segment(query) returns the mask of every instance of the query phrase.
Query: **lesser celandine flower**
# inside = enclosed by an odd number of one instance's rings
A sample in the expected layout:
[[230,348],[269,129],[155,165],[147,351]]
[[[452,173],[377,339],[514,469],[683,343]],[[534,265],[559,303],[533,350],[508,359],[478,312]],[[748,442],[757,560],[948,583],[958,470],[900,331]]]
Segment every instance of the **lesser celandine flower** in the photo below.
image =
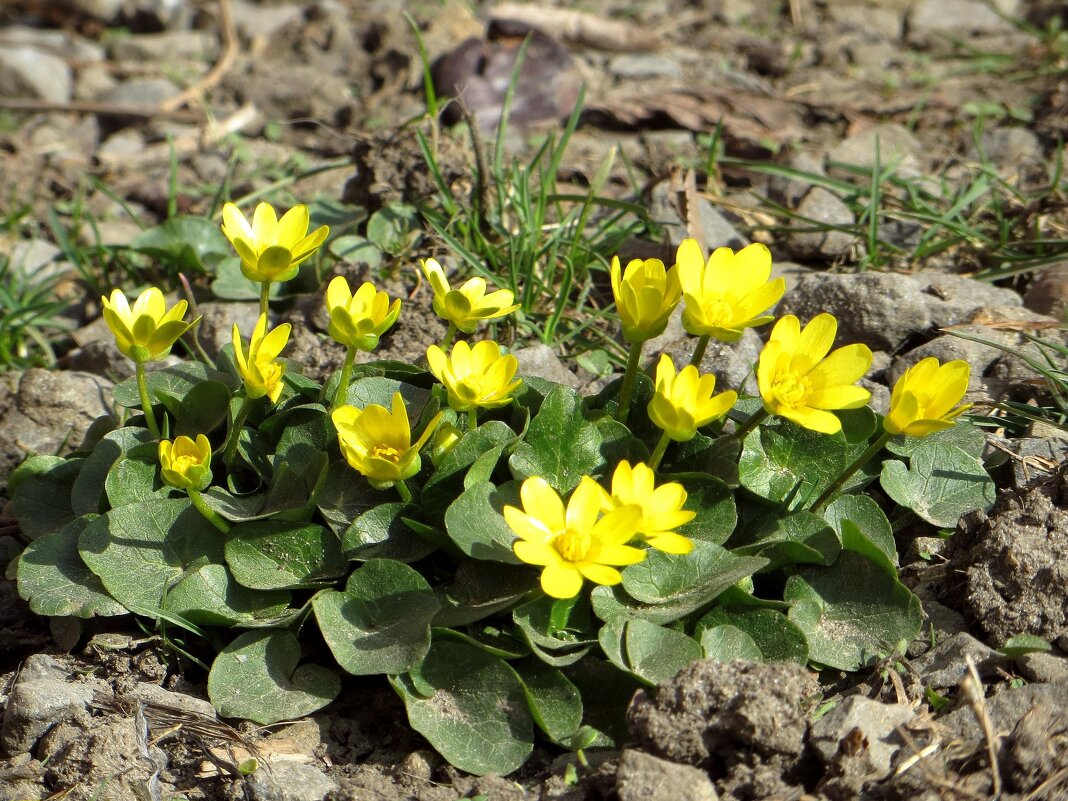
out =
[[104,319],[115,338],[118,349],[137,364],[164,358],[168,355],[175,342],[200,319],[188,323],[182,320],[188,306],[187,301],[181,300],[168,310],[162,291],[154,286],[144,290],[138,297],[131,308],[124,294],[118,289],[114,290],[110,297],[102,297]]
[[602,491],[602,508],[607,511],[624,506],[635,505],[641,509],[642,514],[637,526],[637,534],[652,547],[667,553],[686,554],[693,550],[693,541],[673,530],[692,520],[696,515],[695,511],[683,509],[688,494],[681,483],[668,482],[656,487],[654,470],[641,463],[632,466],[628,461],[624,460],[617,465],[611,480],[611,493]]
[[211,458],[211,445],[205,434],[198,434],[195,440],[187,436],[178,436],[173,442],[165,439],[159,443],[158,452],[161,469],[161,478],[167,485],[179,489],[201,491],[210,484],[212,477],[210,466]]
[[276,403],[284,387],[282,380],[285,366],[276,360],[286,345],[291,331],[291,324],[285,323],[267,332],[267,315],[261,314],[254,329],[249,345],[247,357],[243,347],[241,335],[237,325],[233,326],[232,338],[235,362],[244,384],[247,397],[253,399],[267,396],[272,403]]
[[370,282],[364,282],[354,293],[350,291],[348,283],[344,276],[336,276],[327,287],[326,306],[330,316],[328,332],[331,338],[347,347],[369,352],[377,348],[381,336],[397,321],[401,308],[401,301],[398,297],[391,302],[387,293],[379,290]]
[[958,405],[968,388],[970,376],[969,364],[961,360],[954,360],[941,365],[935,357],[927,357],[907,370],[896,383],[892,392],[889,411],[884,420],[884,429],[891,434],[922,437],[953,426],[956,418],[972,405]]
[[502,509],[505,519],[518,538],[513,544],[515,555],[525,563],[544,567],[540,579],[542,589],[549,597],[564,599],[578,595],[585,578],[596,584],[611,585],[619,584],[622,578],[616,567],[641,562],[645,557],[645,551],[625,544],[634,537],[642,513],[639,507],[631,505],[619,507],[601,516],[602,489],[589,476],[584,476],[565,507],[557,492],[541,476],[525,479],[519,491],[523,509],[507,505]]
[[760,355],[757,372],[758,384],[766,412],[783,417],[802,426],[821,433],[834,434],[841,430],[840,419],[829,411],[860,408],[867,404],[871,393],[855,384],[871,367],[873,353],[863,344],[847,345],[829,353],[837,331],[837,321],[831,314],[823,313],[815,317],[802,329],[797,317],[789,314],[778,321]]
[[629,343],[640,343],[663,333],[672,312],[680,300],[681,293],[677,269],[673,267],[667,270],[659,259],[633,260],[622,270],[618,256],[612,259],[610,271],[611,282],[617,310],[622,323],[622,334]]
[[379,489],[394,484],[404,496],[403,482],[417,473],[421,465],[419,451],[434,431],[443,413],[438,413],[427,426],[418,440],[413,445],[406,407],[399,391],[392,396],[392,411],[373,403],[362,410],[347,404],[332,411],[331,417],[337,430],[340,448],[347,462]]
[[711,374],[700,375],[696,367],[688,365],[677,373],[670,357],[664,353],[658,362],[655,385],[655,393],[648,406],[648,412],[653,422],[672,440],[681,442],[690,440],[695,436],[697,429],[728,413],[737,400],[737,392],[730,390],[714,396],[715,376]]
[[438,345],[431,345],[427,351],[429,369],[447,389],[449,407],[458,412],[472,412],[479,408],[496,408],[508,404],[515,389],[520,385],[521,381],[513,378],[518,367],[518,360],[513,354],[502,355],[496,341],[482,340],[470,346],[464,341],[455,342],[448,357]]
[[224,204],[222,231],[242,259],[241,269],[247,279],[263,283],[288,281],[296,276],[300,264],[308,258],[322,245],[329,233],[329,229],[325,224],[309,234],[310,216],[306,205],[297,205],[291,208],[279,220],[271,204],[262,201],[255,209],[251,225],[235,203]]
[[433,305],[435,313],[449,323],[450,330],[441,346],[446,347],[457,329],[465,333],[472,333],[480,321],[502,317],[518,309],[520,304],[514,304],[514,294],[509,290],[502,289],[486,294],[487,282],[479,277],[472,277],[457,289],[452,289],[440,264],[435,259],[427,259],[422,262],[422,268],[434,292]]

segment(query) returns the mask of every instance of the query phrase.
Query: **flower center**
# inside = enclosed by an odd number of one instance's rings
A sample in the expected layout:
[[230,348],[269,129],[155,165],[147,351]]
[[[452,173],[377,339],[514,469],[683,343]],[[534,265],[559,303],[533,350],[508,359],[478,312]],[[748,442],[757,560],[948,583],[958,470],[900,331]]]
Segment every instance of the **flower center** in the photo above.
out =
[[274,386],[281,378],[283,372],[283,368],[281,364],[272,362],[265,364],[260,364],[259,367],[264,386],[270,388]]
[[725,327],[732,322],[734,318],[732,305],[720,298],[717,298],[708,302],[704,305],[702,310],[707,323],[716,326]]
[[187,474],[193,468],[199,466],[200,460],[196,456],[190,455],[180,455],[173,461],[172,468],[176,473]]
[[404,453],[391,445],[379,443],[375,445],[371,451],[372,458],[380,458],[391,462],[395,464],[399,463]]
[[772,384],[772,392],[778,401],[786,406],[797,406],[803,403],[809,392],[808,382],[803,377],[799,377],[793,374],[786,374],[776,379]]
[[588,555],[593,543],[589,533],[567,529],[553,539],[552,544],[564,560],[572,563],[583,561]]

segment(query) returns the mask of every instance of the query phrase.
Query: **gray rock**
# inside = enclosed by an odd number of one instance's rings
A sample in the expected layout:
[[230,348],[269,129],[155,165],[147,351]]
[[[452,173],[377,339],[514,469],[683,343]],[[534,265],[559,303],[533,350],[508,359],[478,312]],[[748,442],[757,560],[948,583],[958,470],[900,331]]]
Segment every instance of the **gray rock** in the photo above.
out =
[[[935,338],[903,354],[894,360],[887,373],[887,383],[893,385],[906,370],[923,359],[932,356],[938,359],[940,363],[957,359],[970,363],[973,380],[982,375],[1001,357],[1002,352],[996,348],[979,342],[950,335],[943,335]],[[1013,334],[996,331],[980,326],[967,326],[959,329],[961,333],[972,334],[1007,345],[1012,344]]]
[[215,709],[210,702],[187,694],[169,691],[155,684],[140,681],[125,694],[134,699],[159,706],[179,710],[183,712],[208,718],[212,720],[216,719]]
[[117,18],[123,6],[124,0],[68,0],[72,10],[94,17],[104,22],[112,22]]
[[44,52],[65,60],[73,59],[82,62],[102,61],[105,57],[103,48],[90,41],[61,30],[47,29],[18,25],[7,25],[0,29],[0,49],[18,46],[27,47]]
[[884,415],[889,411],[890,395],[891,397],[890,389],[885,385],[869,376],[865,376],[860,379],[858,383],[860,386],[868,390],[871,394],[868,405],[872,410],[879,414]]
[[9,252],[8,265],[16,275],[29,279],[36,283],[74,270],[73,266],[62,258],[62,251],[50,242],[36,239],[16,242]]
[[655,54],[639,53],[641,54],[625,54],[614,57],[608,63],[608,71],[617,77],[631,80],[666,77],[671,78],[682,78],[682,70],[678,62],[671,58]]
[[[882,779],[890,773],[894,756],[905,744],[895,731],[898,726],[907,724],[913,717],[913,712],[906,704],[885,704],[863,696],[855,695],[846,698],[813,725],[808,740],[826,767],[830,768],[846,759],[855,760],[868,779]],[[853,753],[841,749],[843,740],[855,738],[858,730],[861,736],[859,749]]]
[[925,149],[924,145],[904,126],[894,123],[882,123],[867,128],[848,137],[828,153],[828,161],[868,168],[872,168],[876,162],[876,150],[878,145],[878,163],[884,168],[889,165],[899,164],[899,171],[915,170],[919,168]]
[[[998,14],[990,4],[981,0],[919,0],[910,10],[908,17],[909,38],[914,41],[923,41],[937,35],[950,34],[954,37],[975,33],[1011,32],[1014,28],[1011,22]],[[1015,11],[1016,2],[999,3],[1002,13],[1011,14]]]
[[894,42],[900,39],[903,26],[903,16],[900,11],[892,7],[884,7],[877,3],[831,3],[825,9],[832,19],[844,28],[851,30],[863,35],[869,41],[883,39]]
[[689,801],[718,801],[718,796],[712,783],[705,772],[694,767],[667,761],[641,752],[627,749],[623,751],[617,770],[615,790],[619,801],[678,801],[682,799]]
[[1005,657],[963,631],[941,642],[924,654],[913,661],[912,665],[919,674],[925,686],[937,689],[957,686],[967,673],[967,660],[969,656],[982,677],[994,675],[997,667],[1005,662]]
[[1068,262],[1061,262],[1050,266],[1039,272],[1027,290],[1024,298],[1024,302],[1027,308],[1038,313],[1050,315],[1063,320],[1068,312]]
[[[710,373],[716,376],[716,394],[731,389],[752,394],[757,392],[755,380],[755,367],[762,345],[759,335],[752,329],[747,329],[740,340],[735,343],[724,343],[711,339],[699,366],[700,373]],[[673,343],[664,351],[671,357],[676,369],[680,370],[690,362],[697,341],[696,337],[687,335]]]
[[1027,128],[1021,127],[1000,127],[993,130],[984,132],[982,139],[983,154],[1001,168],[1016,168],[1042,161],[1044,157],[1041,144],[1036,134]]
[[[233,325],[237,323],[245,345],[249,342],[259,317],[259,303],[247,302],[238,303],[206,302],[198,304],[197,312],[202,318],[197,328],[198,341],[207,353],[214,359],[225,345],[232,342]],[[273,328],[273,321],[269,320],[269,326]]]
[[[810,180],[804,178],[781,175],[774,175],[768,179],[768,194],[774,199],[791,207],[796,207],[808,192],[814,188],[815,184]],[[826,172],[823,154],[810,150],[801,150],[792,154],[788,161],[788,166],[792,169],[818,177],[826,177]]]
[[[702,246],[706,252],[724,246],[737,250],[749,244],[749,240],[737,231],[732,223],[707,200],[700,197],[689,215],[697,224]],[[649,212],[651,217],[665,227],[672,247],[676,249],[682,241],[691,236],[687,223],[680,214],[679,208],[684,208],[684,201],[666,180],[655,186],[651,195]]]
[[[784,243],[796,259],[818,259],[831,261],[848,259],[856,240],[853,234],[845,230],[854,225],[855,219],[853,212],[839,197],[824,187],[817,186],[808,191],[794,210],[800,219],[792,218],[790,222],[791,230],[787,235]],[[809,230],[820,226],[828,226],[828,230]]]
[[927,330],[931,324],[928,303],[919,283],[907,276],[873,272],[851,274],[812,273],[799,280],[793,291],[785,295],[778,308],[778,315],[793,314],[799,317],[803,324],[824,310],[835,316],[839,322],[836,345],[858,342],[869,345],[873,350],[895,351],[913,334]]
[[1037,652],[1024,655],[1016,660],[1020,672],[1027,680],[1037,683],[1053,683],[1068,684],[1068,656],[1045,652]]
[[968,322],[978,310],[987,307],[1008,307],[1013,309],[1013,319],[1019,319],[1018,315],[1022,302],[1020,295],[1011,289],[999,287],[987,282],[979,281],[962,276],[940,273],[922,273],[909,277],[919,282],[922,290],[927,296],[932,327],[942,328]]
[[193,4],[186,0],[126,0],[125,7],[126,15],[131,18],[137,23],[135,30],[151,30],[156,31],[165,29],[172,30],[184,29],[189,27],[193,17]]
[[1068,442],[1062,437],[1029,437],[1014,441],[1015,451],[1020,458],[1012,460],[1013,476],[1013,484],[1018,488],[1026,487],[1037,479],[1043,479],[1059,465],[1068,461]]
[[0,744],[7,753],[13,755],[31,750],[39,739],[52,727],[86,709],[95,692],[107,689],[105,682],[86,678],[76,682],[69,681],[69,671],[53,658],[44,654],[33,654],[24,661],[8,698],[0,732]]
[[238,33],[248,39],[270,36],[292,22],[300,20],[303,12],[301,6],[297,4],[266,5],[246,0],[232,0],[232,11]]
[[97,157],[102,163],[119,166],[142,153],[146,146],[146,140],[144,134],[139,130],[132,128],[118,131],[102,142],[96,153]]
[[93,101],[113,90],[119,82],[104,64],[86,64],[79,69],[76,75],[74,85],[74,97],[80,100]]
[[268,766],[262,766],[247,778],[247,785],[254,801],[321,801],[329,793],[338,789],[338,785],[315,766],[291,762],[278,761]]
[[784,279],[786,288],[785,293],[786,296],[793,292],[799,281],[807,275],[811,274],[815,271],[811,268],[792,261],[773,259],[772,271],[770,276],[772,280],[780,278]]
[[112,382],[95,375],[70,371],[51,371],[35,367],[22,373],[13,401],[0,415],[0,485],[5,484],[11,471],[24,457],[33,453],[56,454],[62,447],[68,450],[80,445],[91,423],[99,417],[112,414]]
[[910,542],[906,551],[905,559],[906,563],[921,560],[927,560],[933,557],[941,556],[944,552],[946,548],[946,540],[939,537],[918,537]]
[[66,103],[71,99],[73,82],[71,69],[65,60],[40,50],[27,47],[0,47],[0,94],[8,97],[34,99],[60,104]]
[[161,103],[177,94],[180,90],[174,83],[164,78],[148,78],[124,81],[100,98],[102,102],[123,107],[143,109],[154,109]]
[[175,30],[158,33],[132,35],[116,39],[110,49],[110,54],[115,60],[125,61],[163,63],[172,63],[177,61],[206,59],[211,57],[217,48],[217,37],[208,31],[198,30]]
[[[1068,684],[1033,684],[1018,688],[1006,690],[985,700],[985,707],[996,732],[1008,733],[1032,706],[1044,707],[1048,709],[1068,709]],[[940,722],[949,737],[964,741],[983,742],[985,737],[972,709],[966,704],[941,718]]]
[[547,345],[539,343],[528,347],[518,349],[512,352],[519,362],[518,375],[542,378],[576,388],[580,385],[579,379],[566,367],[552,348]]

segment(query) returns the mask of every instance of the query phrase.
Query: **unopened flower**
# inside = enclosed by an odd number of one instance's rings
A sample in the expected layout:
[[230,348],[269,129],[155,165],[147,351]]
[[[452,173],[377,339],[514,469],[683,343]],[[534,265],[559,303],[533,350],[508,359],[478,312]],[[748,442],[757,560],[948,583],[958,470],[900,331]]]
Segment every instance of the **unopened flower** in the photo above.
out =
[[652,421],[674,441],[688,441],[696,435],[697,429],[726,414],[734,405],[737,399],[737,392],[730,390],[714,396],[715,376],[711,374],[700,375],[696,366],[688,365],[677,374],[671,358],[663,353],[657,366],[654,396],[648,406],[648,413]]
[[889,411],[884,420],[884,428],[889,434],[922,437],[953,426],[957,417],[969,408],[972,404],[958,405],[969,387],[970,367],[966,361],[954,360],[940,366],[936,357],[927,357],[907,370],[896,383],[892,392]]
[[436,469],[452,450],[459,442],[463,435],[454,425],[448,422],[444,422],[437,429],[432,439],[430,448],[432,464]]
[[685,305],[682,319],[685,330],[694,335],[708,335],[723,342],[735,342],[742,336],[744,329],[770,323],[774,317],[765,314],[785,293],[785,279],[769,280],[772,266],[771,254],[767,247],[756,242],[735,253],[728,247],[716,248],[706,262],[696,239],[686,239],[677,250],[677,268]]
[[622,506],[601,516],[601,499],[603,491],[590,477],[584,476],[565,507],[557,492],[541,476],[525,479],[519,491],[523,509],[507,505],[502,509],[505,519],[518,538],[513,544],[515,555],[525,563],[544,567],[540,579],[542,589],[550,598],[572,598],[581,590],[584,578],[601,585],[616,585],[623,579],[616,567],[637,563],[645,559],[645,551],[625,544],[634,537],[642,511],[636,506]]
[[427,259],[422,262],[422,268],[433,290],[433,307],[436,314],[464,333],[472,333],[479,321],[501,317],[518,309],[520,305],[515,303],[512,291],[502,289],[486,294],[487,282],[479,277],[471,277],[458,289],[451,289],[442,268],[435,259]]
[[354,293],[350,292],[347,280],[342,276],[336,276],[327,287],[326,306],[330,316],[328,332],[331,337],[344,346],[370,352],[378,346],[380,338],[396,321],[401,309],[401,301],[398,297],[391,302],[386,292],[377,290],[371,282],[364,282]]
[[210,484],[212,477],[210,466],[211,458],[211,445],[205,434],[198,434],[195,441],[187,436],[178,436],[173,442],[165,439],[159,443],[158,451],[162,481],[172,487],[200,492]]
[[448,357],[438,345],[431,345],[426,352],[430,371],[447,389],[449,406],[456,411],[467,411],[477,408],[494,408],[506,405],[511,401],[511,395],[520,384],[520,380],[512,380],[518,367],[518,360],[513,354],[502,355],[497,342],[486,340],[475,343],[473,347],[463,341],[455,342]]
[[673,267],[668,270],[660,259],[631,260],[623,271],[618,257],[613,257],[610,270],[611,283],[617,311],[621,320],[623,337],[630,343],[640,343],[663,333],[672,312],[680,301],[681,293],[677,269]]
[[155,287],[150,287],[141,293],[131,308],[124,294],[116,288],[109,297],[102,297],[103,316],[108,327],[114,335],[118,349],[129,358],[139,364],[164,358],[168,355],[175,342],[200,319],[187,323],[182,320],[187,308],[187,301],[181,300],[168,310],[162,291]]
[[300,264],[312,255],[323,244],[329,233],[329,226],[321,226],[309,234],[310,216],[306,205],[293,206],[279,220],[271,204],[262,201],[255,209],[251,225],[235,203],[226,203],[223,208],[222,232],[231,243],[241,258],[241,270],[247,279],[257,282],[280,282],[290,280],[296,276]]
[[693,551],[693,541],[677,533],[673,530],[691,521],[696,515],[695,511],[683,509],[688,494],[681,483],[668,482],[656,487],[654,470],[642,462],[633,466],[624,459],[617,466],[612,477],[610,494],[602,490],[602,508],[606,511],[629,505],[637,506],[642,512],[637,528],[638,535],[655,549],[674,554],[685,554]]
[[778,321],[760,355],[757,372],[758,386],[767,412],[785,418],[811,430],[832,435],[841,430],[840,419],[829,411],[864,407],[870,398],[870,392],[855,384],[870,369],[873,354],[867,346],[859,344],[843,346],[828,354],[837,332],[837,321],[831,314],[823,313],[816,316],[802,329],[797,317],[789,314]]
[[433,418],[417,441],[413,445],[406,407],[400,392],[395,392],[392,399],[392,411],[373,403],[362,410],[347,404],[332,411],[331,417],[337,431],[341,452],[350,465],[377,486],[383,487],[408,479],[420,470],[421,462],[419,452],[435,429],[442,413]]
[[291,331],[291,325],[285,322],[269,332],[266,331],[267,321],[267,314],[260,314],[250,341],[247,357],[244,351],[240,332],[237,325],[233,326],[232,338],[236,365],[244,383],[247,397],[253,399],[267,396],[272,403],[276,403],[284,386],[282,380],[285,367],[277,358],[286,345]]

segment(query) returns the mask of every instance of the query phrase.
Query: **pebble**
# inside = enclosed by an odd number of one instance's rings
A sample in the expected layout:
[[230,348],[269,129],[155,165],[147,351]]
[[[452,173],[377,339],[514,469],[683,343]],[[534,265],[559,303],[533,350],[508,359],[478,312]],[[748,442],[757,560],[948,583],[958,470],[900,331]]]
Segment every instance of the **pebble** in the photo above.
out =
[[518,372],[519,376],[532,376],[567,385],[577,389],[581,382],[563,363],[554,350],[547,345],[540,343],[512,351],[519,363]]
[[40,50],[27,47],[2,47],[0,51],[0,96],[41,100],[57,104],[67,103],[71,99],[73,82],[71,69],[65,60]]
[[124,0],[68,0],[71,11],[88,15],[104,22],[110,22],[116,19],[123,7]]
[[211,57],[217,48],[217,37],[208,31],[194,30],[177,30],[150,34],[136,34],[116,39],[109,50],[111,55],[115,60],[156,63],[172,63],[176,61],[203,59]]
[[870,127],[849,136],[828,152],[828,161],[868,168],[873,168],[877,159],[882,168],[897,163],[899,173],[918,170],[925,148],[910,130],[899,124],[893,123],[882,123]]
[[100,97],[101,102],[118,106],[142,109],[154,109],[161,103],[180,92],[178,88],[173,82],[164,78],[148,78],[124,81]]
[[[870,779],[881,779],[889,774],[894,756],[905,745],[895,730],[911,720],[914,714],[907,704],[885,704],[863,696],[855,695],[846,698],[813,724],[809,740],[819,757],[828,768],[844,760],[846,754],[860,760],[864,772]],[[855,749],[843,747],[845,741],[861,743]]]
[[1027,128],[1015,126],[1016,127],[1001,127],[984,133],[982,139],[983,152],[988,159],[1001,167],[1019,167],[1040,162],[1043,158],[1042,146],[1036,134]]
[[1037,652],[1025,655],[1016,660],[1019,671],[1029,681],[1040,683],[1053,683],[1068,684],[1068,656],[1052,653]]
[[1028,309],[1040,313],[1050,315],[1063,320],[1068,313],[1068,260],[1047,267],[1037,274],[1024,296],[1024,303]]
[[611,59],[608,64],[608,70],[615,76],[626,79],[644,79],[665,77],[670,78],[682,78],[682,69],[676,60],[663,56],[652,54],[623,54]]
[[701,769],[664,760],[642,752],[628,749],[623,751],[617,771],[615,791],[619,801],[678,801],[683,798],[689,801],[718,801],[718,795],[708,775]]
[[970,657],[981,677],[994,675],[997,667],[1005,663],[1005,657],[967,633],[962,632],[954,635],[940,642],[924,654],[912,660],[912,666],[919,674],[924,686],[936,689],[942,689],[957,686],[967,673],[967,658]]
[[270,765],[270,769],[263,765],[248,777],[247,786],[254,801],[321,801],[328,794],[338,789],[338,785],[315,766],[285,761],[279,761]]
[[247,346],[259,317],[259,304],[250,302],[226,303],[208,301],[198,304],[197,312],[202,318],[197,328],[197,338],[204,350],[214,359],[225,345],[233,341],[232,333],[234,324],[237,324],[243,339],[243,344]]
[[[794,257],[800,259],[847,260],[851,255],[856,239],[855,233],[845,230],[855,225],[856,219],[851,209],[834,193],[824,187],[816,186],[805,194],[794,210],[800,219],[790,219],[791,230],[787,235],[784,243]],[[827,230],[804,230],[827,225]]]
[[[950,34],[955,37],[970,33],[988,33],[1014,30],[1012,23],[998,14],[990,4],[981,0],[919,0],[910,10],[908,18],[909,38],[914,41]],[[1017,3],[1013,0],[1003,0],[997,4],[1001,12],[1010,16],[1015,12]]]

